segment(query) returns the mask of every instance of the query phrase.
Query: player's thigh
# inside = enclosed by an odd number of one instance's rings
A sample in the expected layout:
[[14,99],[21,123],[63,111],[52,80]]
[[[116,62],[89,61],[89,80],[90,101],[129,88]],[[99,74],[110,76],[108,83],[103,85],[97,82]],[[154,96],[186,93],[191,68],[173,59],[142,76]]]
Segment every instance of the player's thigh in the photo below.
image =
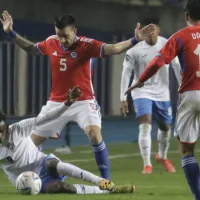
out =
[[61,175],[57,173],[57,171],[55,167],[49,168],[48,163],[50,161],[54,162],[55,161],[59,162],[60,160],[59,158],[52,154],[50,154],[46,156],[42,162],[40,166],[40,170],[39,175],[41,179],[42,183],[42,188],[41,190],[43,193],[46,186],[46,184],[52,181],[53,180],[57,180],[62,182],[65,181],[66,177],[65,175]]
[[141,98],[133,100],[133,104],[136,115],[136,117],[138,120],[140,124],[145,123],[151,123],[152,119],[152,100],[145,98]]
[[171,102],[169,101],[153,101],[153,115],[157,121],[159,125],[159,128],[163,129],[161,130],[169,129],[169,127],[172,122],[172,113]]
[[200,99],[200,92],[198,91],[191,91],[180,94],[179,101],[179,105],[177,111],[176,121],[175,126],[175,132],[174,136],[179,138],[180,142],[190,144],[195,143],[200,135],[200,125],[199,127],[200,119],[200,103],[199,105]]
[[96,100],[86,100],[84,101],[77,102],[77,103],[74,108],[74,110],[75,108],[77,113],[75,119],[72,121],[74,121],[79,125],[81,129],[85,131],[86,127],[91,126],[95,127],[96,126],[100,128],[101,130],[101,118],[100,107],[97,102]]

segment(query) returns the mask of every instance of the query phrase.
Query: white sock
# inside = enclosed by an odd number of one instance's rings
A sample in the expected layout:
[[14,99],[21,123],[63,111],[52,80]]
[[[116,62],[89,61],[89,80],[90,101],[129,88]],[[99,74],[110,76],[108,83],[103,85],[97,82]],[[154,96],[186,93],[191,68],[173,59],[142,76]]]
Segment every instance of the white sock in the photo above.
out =
[[139,136],[138,140],[141,154],[142,158],[143,158],[144,166],[152,166],[151,161],[151,132],[152,126],[149,124],[140,124],[139,127]]
[[79,184],[74,184],[73,186],[76,188],[77,192],[76,194],[108,194],[112,192],[105,190],[100,190],[99,187],[95,186],[90,186]]
[[68,163],[59,162],[57,165],[57,171],[59,174],[69,176],[74,178],[81,179],[85,181],[87,181],[96,185],[98,185],[98,184],[102,179],[102,178],[95,175],[78,167]]
[[169,142],[171,134],[171,133],[170,129],[169,131],[163,131],[159,129],[158,130],[157,136],[158,146],[158,153],[160,157],[160,158],[165,159],[167,158],[167,154],[169,147]]

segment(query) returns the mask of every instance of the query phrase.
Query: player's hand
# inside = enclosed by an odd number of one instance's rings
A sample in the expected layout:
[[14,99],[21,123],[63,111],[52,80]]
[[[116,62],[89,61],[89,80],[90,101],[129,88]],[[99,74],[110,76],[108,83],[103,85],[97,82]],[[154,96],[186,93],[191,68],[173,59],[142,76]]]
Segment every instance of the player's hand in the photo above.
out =
[[135,37],[137,41],[141,41],[146,39],[147,37],[151,37],[154,33],[156,29],[156,26],[154,24],[150,24],[141,29],[140,28],[140,23],[137,23],[137,25],[135,31]]
[[129,87],[125,93],[125,95],[126,95],[133,90],[137,88],[140,88],[144,86],[144,83],[142,82],[138,79],[131,87]]
[[128,105],[127,101],[121,101],[120,107],[120,111],[123,116],[126,117],[129,112]]
[[78,86],[74,86],[73,88],[68,91],[67,98],[67,103],[71,104],[78,100],[79,98],[82,94]]
[[8,11],[4,10],[6,11],[3,11],[2,15],[2,19],[1,17],[0,20],[3,26],[4,31],[7,33],[8,33],[13,30],[13,20],[11,16],[12,15],[9,15]]

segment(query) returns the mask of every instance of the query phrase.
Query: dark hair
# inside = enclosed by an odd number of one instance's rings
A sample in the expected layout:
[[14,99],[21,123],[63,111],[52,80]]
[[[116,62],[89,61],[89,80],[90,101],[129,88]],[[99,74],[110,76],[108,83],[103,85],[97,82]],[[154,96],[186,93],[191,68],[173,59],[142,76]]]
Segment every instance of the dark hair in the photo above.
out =
[[143,25],[141,26],[145,26],[152,23],[152,24],[159,25],[159,19],[157,18],[145,18],[147,19],[143,19],[141,23]]
[[75,26],[75,18],[71,15],[64,15],[62,16],[61,16],[55,19],[55,25],[58,29],[62,29],[66,27],[67,26]]
[[6,119],[6,114],[2,111],[0,109],[0,121],[4,121],[5,123]]
[[200,20],[200,0],[187,0],[184,7],[184,10],[189,16],[192,20]]

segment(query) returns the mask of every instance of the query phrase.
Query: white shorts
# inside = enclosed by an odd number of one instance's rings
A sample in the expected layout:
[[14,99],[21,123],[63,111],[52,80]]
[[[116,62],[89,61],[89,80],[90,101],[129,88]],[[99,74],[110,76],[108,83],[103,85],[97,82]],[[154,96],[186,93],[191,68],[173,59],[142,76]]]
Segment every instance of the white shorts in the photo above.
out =
[[[92,99],[93,100],[88,100],[78,101],[74,103],[60,116],[56,119],[50,122],[48,122],[39,126],[37,126],[35,131],[33,133],[42,137],[51,138],[55,138],[55,139],[59,137],[62,130],[67,123],[72,121],[77,123],[81,129],[85,130],[86,127],[90,125],[95,125],[101,128],[101,119],[100,108],[96,100]],[[42,107],[42,109],[39,115],[41,115],[58,106],[63,103],[60,102],[48,101],[46,105]]]
[[186,143],[195,143],[200,135],[200,91],[188,91],[181,94],[180,93],[179,100],[179,105],[177,111],[176,123],[175,127],[175,131],[174,135],[179,138],[181,142]]

